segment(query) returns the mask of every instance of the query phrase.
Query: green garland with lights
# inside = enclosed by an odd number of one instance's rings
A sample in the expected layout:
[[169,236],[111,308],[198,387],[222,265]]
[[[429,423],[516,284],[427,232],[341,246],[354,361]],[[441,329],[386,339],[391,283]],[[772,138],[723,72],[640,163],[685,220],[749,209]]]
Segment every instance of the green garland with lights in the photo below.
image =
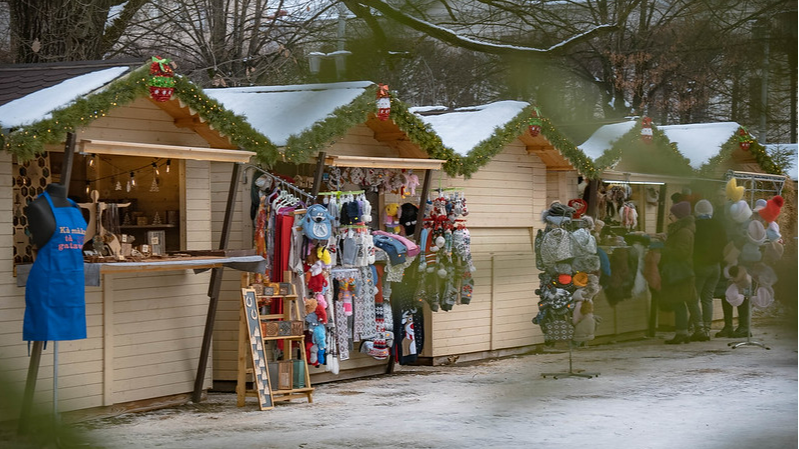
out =
[[[691,176],[694,171],[690,164],[689,159],[679,152],[676,143],[671,142],[664,133],[652,124],[652,141],[648,143],[642,142],[641,135],[642,123],[639,119],[635,126],[613,143],[611,148],[607,150],[595,161],[595,165],[599,171],[604,171],[621,159],[626,154],[627,158],[652,168],[648,172],[667,174]],[[652,160],[652,156],[659,158]]]
[[[548,118],[542,118],[542,123],[541,134],[570,162],[585,179],[598,179],[602,171],[597,169],[595,163],[581,150],[557,130]],[[524,124],[526,127],[526,120]]]
[[[64,141],[68,132],[73,132],[99,118],[106,116],[111,109],[128,104],[138,98],[148,96],[149,63],[112,82],[100,92],[80,98],[63,108],[51,112],[51,117],[13,130],[8,134],[0,135],[2,148],[16,156],[22,162],[33,159],[38,154],[43,152],[46,144],[58,144]],[[271,165],[278,159],[279,155],[276,147],[264,136],[253,129],[244,118],[224,109],[215,101],[203,94],[201,90],[184,77],[176,76],[174,95],[191,108],[201,117],[221,133],[229,137],[234,144],[249,151],[254,151],[260,162]]]
[[311,127],[299,134],[290,136],[287,141],[284,151],[285,161],[293,163],[304,163],[345,135],[354,126],[365,123],[370,113],[376,113],[376,100],[377,86],[371,86],[348,104],[337,108],[327,117],[323,120],[315,122]]
[[[719,153],[711,158],[698,170],[698,174],[704,176],[712,176],[722,162],[731,159],[734,152],[740,149],[741,138],[737,133],[733,135],[723,144]],[[783,170],[775,163],[766,150],[766,148],[755,140],[751,140],[749,151],[762,170],[770,174],[784,175]]]

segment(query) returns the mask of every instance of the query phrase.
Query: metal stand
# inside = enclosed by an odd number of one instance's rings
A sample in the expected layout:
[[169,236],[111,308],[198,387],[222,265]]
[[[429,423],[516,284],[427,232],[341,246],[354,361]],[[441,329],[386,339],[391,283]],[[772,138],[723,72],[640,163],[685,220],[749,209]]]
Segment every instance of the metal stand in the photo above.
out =
[[573,371],[572,354],[572,342],[570,341],[568,342],[569,354],[569,372],[547,373],[543,373],[540,375],[544,378],[548,377],[552,377],[555,379],[570,377],[590,378],[597,377],[601,374],[597,372],[585,372],[577,373]]
[[[733,349],[745,346],[755,346],[770,350],[770,348],[761,342],[751,340],[752,330],[751,324],[752,318],[752,308],[751,297],[747,295],[748,309],[749,311],[747,321],[747,333],[746,340],[741,342],[731,342],[727,344]],[[750,289],[754,290],[754,286]]]

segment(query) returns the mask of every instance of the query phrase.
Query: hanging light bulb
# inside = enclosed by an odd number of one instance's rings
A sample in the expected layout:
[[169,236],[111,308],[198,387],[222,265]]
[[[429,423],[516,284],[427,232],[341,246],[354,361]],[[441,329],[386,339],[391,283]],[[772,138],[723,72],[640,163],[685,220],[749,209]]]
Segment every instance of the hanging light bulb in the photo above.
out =
[[136,186],[136,182],[134,173],[132,170],[130,173],[130,183],[131,187],[135,187]]
[[166,163],[166,173],[169,173],[170,171],[171,163],[171,159],[168,159]]
[[85,191],[87,195],[89,195],[91,191],[91,188],[90,183],[87,179],[86,184]]
[[155,176],[159,176],[160,175],[160,171],[156,163],[154,162],[151,164],[154,170]]
[[94,168],[95,164],[95,154],[91,154],[88,165],[90,168]]

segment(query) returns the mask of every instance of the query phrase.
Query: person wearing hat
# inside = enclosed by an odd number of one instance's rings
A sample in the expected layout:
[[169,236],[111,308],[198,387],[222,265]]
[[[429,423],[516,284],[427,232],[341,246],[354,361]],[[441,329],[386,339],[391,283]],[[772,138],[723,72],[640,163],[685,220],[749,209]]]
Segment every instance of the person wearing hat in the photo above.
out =
[[693,323],[699,321],[699,326],[690,338],[695,341],[706,341],[710,339],[710,332],[713,315],[713,303],[714,293],[721,274],[721,262],[723,258],[723,250],[727,243],[724,225],[719,219],[715,218],[713,205],[705,198],[696,203],[694,210],[696,229],[693,256],[693,261],[695,277],[695,286],[701,308],[701,319],[692,319]]
[[689,319],[689,306],[692,310],[691,316],[698,318],[699,313],[695,287],[695,277],[693,267],[693,258],[695,234],[696,230],[695,218],[691,213],[691,204],[687,201],[681,201],[674,204],[670,209],[669,218],[671,222],[668,227],[666,240],[661,251],[662,256],[659,266],[661,277],[661,288],[658,303],[665,309],[674,311],[676,332],[674,338],[667,340],[666,344],[690,343],[691,339],[688,329]]

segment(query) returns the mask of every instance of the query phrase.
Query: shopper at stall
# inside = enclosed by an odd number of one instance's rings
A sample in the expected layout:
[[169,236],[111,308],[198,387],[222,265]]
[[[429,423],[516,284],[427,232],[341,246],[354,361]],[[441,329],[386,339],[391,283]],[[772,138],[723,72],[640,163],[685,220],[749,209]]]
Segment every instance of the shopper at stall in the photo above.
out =
[[691,316],[698,317],[698,302],[695,289],[695,276],[693,268],[693,256],[695,232],[695,218],[691,213],[691,204],[687,201],[680,201],[671,207],[669,217],[670,221],[659,267],[661,276],[662,287],[659,302],[665,309],[670,309],[674,311],[676,333],[673,339],[667,340],[667,344],[689,343],[691,339],[688,330],[689,308],[693,309]]
[[87,225],[78,206],[68,198],[66,185],[50,184],[43,193],[25,209],[34,243],[38,246],[36,259],[32,267],[26,283],[26,305],[23,327],[23,340],[28,341],[53,341],[86,339],[85,291],[82,248]]
[[696,291],[701,308],[700,314],[696,317],[691,317],[692,322],[699,323],[690,339],[696,341],[706,341],[710,339],[710,332],[713,315],[713,299],[716,286],[719,281],[721,270],[722,252],[726,242],[726,233],[722,222],[713,217],[714,211],[713,205],[706,198],[697,202],[694,209],[696,231],[693,255]]

